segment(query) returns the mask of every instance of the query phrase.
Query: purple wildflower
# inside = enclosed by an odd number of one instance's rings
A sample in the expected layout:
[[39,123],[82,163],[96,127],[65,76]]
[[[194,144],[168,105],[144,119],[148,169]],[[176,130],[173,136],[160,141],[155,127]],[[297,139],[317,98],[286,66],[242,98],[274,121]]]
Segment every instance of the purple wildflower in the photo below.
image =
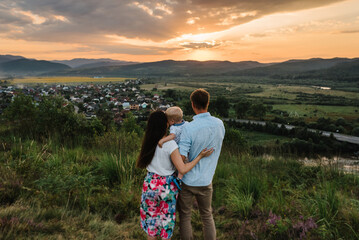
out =
[[299,232],[299,239],[303,239],[306,237],[306,233],[313,229],[317,228],[318,227],[314,220],[311,217],[304,221],[298,221],[297,223],[293,224],[293,230],[298,234]]
[[272,211],[270,211],[268,221],[267,219],[267,223],[272,225],[276,225],[277,222],[281,220],[281,216],[277,216],[277,215],[272,213]]

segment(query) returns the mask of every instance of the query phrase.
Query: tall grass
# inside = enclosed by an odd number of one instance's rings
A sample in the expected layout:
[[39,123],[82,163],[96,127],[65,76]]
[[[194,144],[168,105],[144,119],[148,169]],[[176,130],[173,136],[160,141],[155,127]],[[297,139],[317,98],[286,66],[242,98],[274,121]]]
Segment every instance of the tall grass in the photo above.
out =
[[320,191],[314,193],[314,195],[309,199],[308,203],[311,203],[310,208],[311,214],[319,220],[317,221],[321,226],[320,230],[323,238],[336,238],[340,237],[339,231],[337,227],[339,220],[338,216],[340,205],[339,199],[337,193],[336,187],[331,184],[327,183],[322,186],[321,187]]
[[[98,137],[88,146],[65,147],[54,140],[39,142],[17,138],[6,138],[7,147],[0,148],[0,239],[20,239],[28,237],[35,239],[144,239],[145,235],[139,226],[139,208],[142,182],[146,171],[135,168],[141,138],[136,133],[112,132]],[[265,158],[252,156],[246,152],[236,151],[232,148],[223,148],[213,182],[214,191],[213,195],[214,215],[219,239],[336,239],[341,237],[345,239],[358,239],[359,225],[359,199],[358,176],[341,174],[334,166],[330,168],[316,167],[306,167],[294,159],[282,157]],[[202,238],[202,228],[198,211],[194,209],[193,224],[196,238]],[[174,238],[179,237],[177,228]]]
[[121,153],[119,155],[111,154],[106,153],[102,155],[101,159],[98,163],[98,167],[99,169],[111,184],[118,183],[124,183],[136,181],[138,176],[136,173],[139,171],[135,167],[137,152],[131,154],[125,155]]

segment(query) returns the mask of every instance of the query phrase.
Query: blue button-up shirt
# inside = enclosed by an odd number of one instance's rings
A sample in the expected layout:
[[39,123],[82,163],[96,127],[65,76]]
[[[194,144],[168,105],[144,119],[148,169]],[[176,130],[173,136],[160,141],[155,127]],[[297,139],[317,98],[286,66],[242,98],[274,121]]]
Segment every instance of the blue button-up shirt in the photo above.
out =
[[186,185],[193,186],[208,186],[212,181],[218,161],[225,133],[225,129],[222,120],[219,119],[210,115],[209,112],[194,115],[192,122],[188,123],[183,127],[179,144],[179,150],[181,155],[188,157],[189,161],[195,159],[204,148],[213,148],[214,152],[208,157],[201,159],[197,165],[183,177],[183,181]]

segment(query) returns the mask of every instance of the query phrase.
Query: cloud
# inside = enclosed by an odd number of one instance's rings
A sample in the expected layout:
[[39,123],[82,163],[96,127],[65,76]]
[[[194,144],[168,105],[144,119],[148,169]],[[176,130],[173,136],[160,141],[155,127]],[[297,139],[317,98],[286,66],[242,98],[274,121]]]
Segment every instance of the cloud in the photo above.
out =
[[[129,41],[127,45],[111,42],[104,36],[111,35],[133,39],[139,39],[161,43],[171,39],[177,38],[185,34],[209,33],[227,29],[274,13],[295,11],[323,6],[344,0],[323,0],[319,1],[305,0],[274,0],[270,1],[264,0],[194,0],[190,1],[186,0],[139,0],[135,1],[129,0],[75,0],[1,0],[0,7],[0,17],[1,35],[11,39],[20,39],[34,41],[42,41],[80,44],[89,47],[101,48],[106,51],[125,52],[129,54],[140,54],[141,50],[145,54],[161,54],[177,50],[166,46],[157,49],[153,46],[136,46]],[[181,44],[181,48],[209,48],[218,47],[220,43],[189,41]]]
[[114,53],[119,54],[141,55],[164,55],[169,54],[177,50],[180,50],[180,48],[161,47],[147,46],[136,46],[128,44],[109,45],[107,44],[101,45],[97,45],[95,44],[91,46],[96,50],[114,54]]
[[187,48],[195,49],[212,48],[217,47],[221,45],[221,43],[217,43],[214,41],[210,42],[185,42],[180,44],[182,47]]
[[250,37],[259,38],[267,37],[268,35],[269,34],[261,33],[254,33],[249,35]]
[[349,30],[341,31],[340,33],[348,34],[359,33],[359,29],[354,29],[356,30]]
[[29,24],[33,23],[32,22],[32,19],[28,16],[14,12],[11,12],[10,9],[6,8],[1,8],[1,4],[0,6],[0,23],[1,25],[10,24],[18,26]]

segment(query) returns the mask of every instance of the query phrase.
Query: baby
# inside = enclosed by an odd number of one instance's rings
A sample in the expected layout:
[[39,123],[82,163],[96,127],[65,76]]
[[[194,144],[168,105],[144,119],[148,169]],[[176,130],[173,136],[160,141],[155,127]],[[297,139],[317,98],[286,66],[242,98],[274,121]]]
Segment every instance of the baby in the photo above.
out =
[[[159,141],[158,145],[162,148],[162,145],[166,142],[167,142],[174,139],[177,144],[179,143],[182,130],[183,126],[189,122],[183,120],[183,112],[180,107],[175,106],[169,108],[165,111],[170,127],[170,134]],[[182,180],[183,175],[182,174],[178,174],[178,178]]]
[[161,147],[166,142],[173,140],[178,144],[180,140],[180,136],[182,131],[183,126],[188,122],[183,120],[183,113],[180,107],[174,106],[176,107],[171,107],[166,110],[165,113],[168,119],[168,120],[170,127],[170,134],[167,136],[161,139],[158,144]]

